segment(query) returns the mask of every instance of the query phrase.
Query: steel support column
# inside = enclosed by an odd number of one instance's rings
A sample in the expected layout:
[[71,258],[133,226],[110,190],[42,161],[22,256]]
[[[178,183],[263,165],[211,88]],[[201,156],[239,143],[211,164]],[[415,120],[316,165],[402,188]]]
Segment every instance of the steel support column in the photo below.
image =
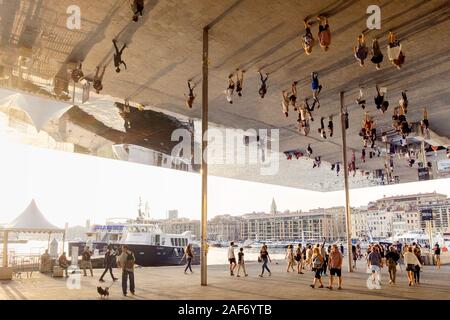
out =
[[341,116],[342,141],[343,164],[344,170],[344,184],[346,204],[345,209],[346,213],[345,218],[346,216],[346,230],[347,244],[348,266],[348,271],[351,272],[353,271],[352,264],[352,253],[351,232],[350,209],[349,189],[348,180],[348,170],[346,136],[345,120],[346,114],[344,104],[344,92],[340,92]]
[[208,26],[203,29],[203,47],[202,70],[202,134],[201,165],[202,192],[201,205],[202,214],[201,219],[201,286],[207,286],[207,253],[208,249],[207,238],[207,167],[207,156],[206,152],[208,143],[207,142],[206,137],[208,126],[208,68],[209,30]]

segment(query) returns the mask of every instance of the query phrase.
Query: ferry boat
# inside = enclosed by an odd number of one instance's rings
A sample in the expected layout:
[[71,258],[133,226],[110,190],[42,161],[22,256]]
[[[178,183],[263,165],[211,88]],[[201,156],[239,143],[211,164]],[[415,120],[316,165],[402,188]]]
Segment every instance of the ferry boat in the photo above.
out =
[[435,243],[439,243],[442,244],[443,240],[441,236],[439,235],[433,235],[433,242],[432,244],[428,243],[430,242],[430,238],[428,234],[427,234],[421,230],[413,230],[405,233],[399,234],[398,234],[388,239],[393,242],[400,241],[398,242],[405,243],[410,243],[410,244],[414,242],[417,243],[422,246],[430,246],[431,244],[431,248]]
[[192,244],[194,252],[194,257],[192,264],[200,264],[200,247],[193,241],[194,237],[189,230],[181,234],[166,234],[155,224],[135,224],[127,227],[120,244],[126,244],[134,254],[136,259],[136,264],[142,266],[161,266],[180,265],[184,253],[184,249],[188,244]]
[[199,264],[200,260],[200,247],[194,241],[194,236],[188,231],[181,234],[167,234],[162,231],[157,224],[138,220],[121,223],[114,222],[110,218],[105,225],[94,225],[87,234],[88,238],[86,241],[69,241],[69,255],[74,247],[78,247],[79,255],[86,245],[99,256],[106,252],[107,246],[111,244],[115,250],[120,252],[121,246],[126,244],[134,254],[136,259],[136,264],[142,266],[162,266],[179,265],[184,252],[184,248],[189,244],[193,244],[194,254],[194,258],[191,264]]

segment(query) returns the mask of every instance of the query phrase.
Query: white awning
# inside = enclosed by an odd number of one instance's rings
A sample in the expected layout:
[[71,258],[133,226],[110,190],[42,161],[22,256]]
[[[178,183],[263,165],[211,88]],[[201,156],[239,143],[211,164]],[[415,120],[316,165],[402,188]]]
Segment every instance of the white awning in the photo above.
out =
[[72,107],[72,104],[67,103],[31,95],[26,93],[8,89],[0,88],[0,107],[7,107],[21,109],[27,113],[38,131],[40,131],[42,128],[50,119],[59,117]]
[[3,226],[3,230],[14,232],[33,233],[60,233],[64,232],[64,229],[59,228],[50,223],[44,216],[37,206],[34,199],[33,199],[26,209],[15,219],[10,223]]

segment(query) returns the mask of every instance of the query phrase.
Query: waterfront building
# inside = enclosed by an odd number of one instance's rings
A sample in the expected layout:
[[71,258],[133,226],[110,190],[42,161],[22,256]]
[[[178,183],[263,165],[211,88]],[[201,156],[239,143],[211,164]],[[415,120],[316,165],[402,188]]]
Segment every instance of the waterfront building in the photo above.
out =
[[187,218],[178,218],[176,219],[165,219],[156,221],[159,226],[164,233],[177,234],[182,234],[183,232],[190,231],[194,236],[195,234],[196,239],[200,239],[201,226],[199,220],[191,220]]
[[364,207],[355,208],[351,208],[351,213],[350,217],[351,221],[351,231],[352,238],[364,238],[368,237],[367,211],[367,206],[362,206]]
[[208,239],[214,241],[237,241],[241,240],[241,217],[233,216],[227,214],[216,216],[208,221],[207,229]]
[[338,238],[338,229],[336,225],[336,220],[332,213],[328,212],[324,209],[319,209],[309,212],[301,212],[301,211],[285,213],[277,213],[276,215],[264,213],[255,213],[243,215],[241,221],[241,239],[283,241],[299,241],[303,242],[312,241],[323,241],[321,240],[333,241]]
[[171,220],[172,219],[178,219],[178,210],[168,210],[167,215],[167,219]]
[[[433,216],[432,225],[432,229],[434,233],[439,233],[450,232],[450,226],[449,224],[450,220],[450,199],[439,199],[431,203],[421,204],[419,207],[418,214],[420,217],[420,211],[423,209],[432,209]],[[426,225],[425,221],[420,221],[420,225],[422,229],[426,230]]]

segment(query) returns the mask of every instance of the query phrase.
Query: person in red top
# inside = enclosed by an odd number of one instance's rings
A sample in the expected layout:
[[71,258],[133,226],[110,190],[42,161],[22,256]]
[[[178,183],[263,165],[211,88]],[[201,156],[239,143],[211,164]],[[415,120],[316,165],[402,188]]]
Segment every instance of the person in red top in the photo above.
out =
[[[322,16],[318,16],[317,19],[319,21],[319,25],[318,40],[321,47],[326,51],[329,49],[329,46],[331,42],[331,33],[327,18]],[[325,24],[322,23],[325,22]]]

